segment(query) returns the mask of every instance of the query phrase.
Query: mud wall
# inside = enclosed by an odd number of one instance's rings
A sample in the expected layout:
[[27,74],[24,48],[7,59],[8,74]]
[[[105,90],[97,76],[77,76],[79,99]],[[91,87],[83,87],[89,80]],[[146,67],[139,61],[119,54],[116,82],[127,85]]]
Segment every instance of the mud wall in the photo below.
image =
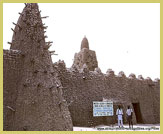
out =
[[[95,51],[89,50],[89,44],[86,36],[81,43],[81,51],[75,55],[75,60],[72,68],[67,69],[64,63],[60,61],[54,64],[52,62],[51,56],[56,51],[50,51],[48,50],[52,42],[46,42],[45,39],[47,37],[44,30],[48,28],[42,22],[43,18],[47,18],[47,16],[41,17],[41,11],[40,11],[37,3],[25,3],[25,6],[22,12],[21,12],[17,23],[13,23],[16,27],[12,29],[13,33],[12,42],[9,42],[10,46],[10,50],[4,50],[3,59],[3,102],[4,112],[3,116],[4,126],[4,130],[39,131],[45,130],[49,131],[60,130],[73,130],[72,121],[74,126],[93,126],[103,124],[114,124],[117,120],[115,114],[118,105],[122,105],[124,112],[129,104],[135,111],[133,118],[134,123],[160,123],[160,84],[159,80],[153,81],[149,78],[144,80],[141,76],[138,80],[133,74],[128,77],[121,71],[117,77],[112,70],[108,70],[106,74],[103,74],[98,67]],[[104,99],[108,99],[114,101],[114,117],[93,117],[93,101],[101,101]],[[124,123],[126,120],[126,116],[124,116]]]
[[13,127],[13,123],[15,111],[16,110],[15,106],[16,106],[15,102],[17,97],[17,90],[18,84],[21,79],[23,59],[22,59],[20,51],[8,50],[4,50],[3,53],[3,88],[6,90],[3,90],[3,97],[4,95],[3,101],[4,113],[3,111],[4,130],[9,130]]
[[[74,67],[69,69],[66,69],[64,62],[59,62],[54,64],[54,69],[58,70],[59,78],[63,87],[64,96],[68,103],[70,111],[74,126],[93,126],[103,124],[113,124],[117,122],[115,114],[118,104],[122,105],[125,114],[128,104],[134,109],[133,104],[139,104],[141,116],[142,116],[141,122],[137,120],[136,116],[135,111],[133,118],[134,123],[160,123],[159,116],[159,108],[160,104],[159,97],[159,92],[160,88],[159,85],[159,81],[154,82],[149,79],[144,79],[142,78],[138,79],[133,75],[126,77],[124,73],[120,72],[118,76],[114,75],[114,72],[110,70],[105,74],[101,73],[100,69],[96,67],[95,71],[90,71],[86,68],[79,70]],[[113,101],[114,105],[114,117],[93,117],[93,101],[101,101],[105,98]],[[124,116],[124,122],[126,122],[126,116]]]
[[[62,98],[62,89],[57,89],[57,83],[59,80],[55,77],[51,77],[55,74],[51,57],[52,52],[48,50],[51,42],[45,42],[46,35],[44,35],[46,28],[42,22],[42,19],[39,8],[37,3],[25,3],[25,6],[23,10],[20,14],[18,21],[13,30],[13,36],[10,48],[7,54],[4,52],[4,109],[4,130],[21,131],[64,131],[73,130],[72,122],[71,118],[66,101]],[[22,59],[19,60],[19,56],[13,52],[21,52]],[[7,107],[12,113],[7,114],[7,111]],[[18,64],[21,63],[21,65]]]
[[[94,71],[88,71],[86,67],[82,70],[79,70],[74,67],[69,69],[65,67],[65,63],[60,61],[57,63],[53,64],[53,71],[50,72],[52,77],[54,81],[57,86],[57,92],[67,100],[68,105],[71,115],[74,126],[94,126],[104,124],[106,125],[111,124],[115,124],[117,121],[115,114],[118,105],[122,105],[124,112],[126,111],[128,104],[134,109],[132,103],[139,103],[142,118],[142,122],[147,124],[152,123],[160,123],[160,84],[159,80],[153,81],[150,79],[138,79],[134,76],[126,77],[121,71],[117,77],[113,71],[109,71],[105,74],[101,73],[99,68]],[[18,91],[18,84],[21,80],[24,72],[22,72],[23,60],[22,55],[20,51],[10,50],[4,50],[4,65],[3,69],[4,75],[4,121],[4,130],[10,130],[11,129],[15,119],[16,102]],[[102,101],[103,98],[111,100],[114,102],[114,117],[93,117],[93,101]],[[133,118],[134,123],[137,123],[135,112]],[[124,122],[126,122],[126,116],[124,116]],[[62,108],[63,115],[64,113]]]

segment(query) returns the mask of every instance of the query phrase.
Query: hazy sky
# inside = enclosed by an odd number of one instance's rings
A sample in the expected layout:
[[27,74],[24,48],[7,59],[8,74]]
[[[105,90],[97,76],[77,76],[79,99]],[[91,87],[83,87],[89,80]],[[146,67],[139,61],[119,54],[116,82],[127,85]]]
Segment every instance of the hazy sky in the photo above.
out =
[[[101,4],[95,3],[91,4],[81,3],[78,4],[74,3],[73,4],[67,3],[63,4],[59,3],[40,3],[39,6],[42,16],[49,16],[49,18],[42,20],[48,27],[46,34],[48,36],[47,41],[53,41],[53,44],[50,50],[55,50],[58,55],[52,57],[54,63],[60,59],[65,61],[67,67],[71,67],[75,53],[80,51],[80,47],[82,39],[86,35],[89,42],[90,49],[96,51],[97,58],[99,66],[104,74],[106,70],[110,68],[115,71],[115,75],[116,74],[123,70],[127,77],[130,73],[134,73],[137,76],[141,74],[145,78],[149,76],[153,79],[160,78],[160,3],[136,3],[131,4],[127,3],[118,4],[114,3],[99,3]],[[11,41],[13,32],[10,29],[15,27],[11,22],[17,22],[19,16],[18,12],[22,12],[25,5],[21,3],[15,4],[10,4],[7,3],[3,4],[4,11],[3,14],[3,33],[4,31],[3,40],[3,48],[8,50],[9,46],[6,42]]]

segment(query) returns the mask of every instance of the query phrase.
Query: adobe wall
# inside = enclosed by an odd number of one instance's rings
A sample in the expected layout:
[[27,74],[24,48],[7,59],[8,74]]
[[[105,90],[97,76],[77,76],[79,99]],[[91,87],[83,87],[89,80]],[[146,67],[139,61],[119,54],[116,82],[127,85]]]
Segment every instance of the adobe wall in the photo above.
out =
[[[113,124],[117,122],[116,116],[110,117],[93,117],[92,112],[92,101],[102,101],[103,98],[111,99],[114,103],[114,116],[116,111],[117,105],[121,104],[126,112],[127,105],[131,105],[131,103],[135,103],[139,102],[141,110],[142,115],[143,123],[160,123],[160,85],[159,81],[155,82],[149,79],[138,79],[134,77],[129,78],[124,75],[117,76],[109,72],[105,74],[100,73],[100,70],[96,69],[93,71],[88,71],[86,68],[82,70],[77,70],[74,66],[74,68],[66,69],[64,62],[60,62],[53,64],[53,71],[50,73],[53,75],[53,79],[58,86],[58,91],[63,91],[63,96],[67,101],[73,122],[73,126],[93,126],[103,124]],[[19,51],[9,50],[4,50],[4,90],[4,107],[4,130],[10,130],[14,120],[14,116],[16,108],[15,101],[17,97],[17,91],[18,83],[22,78],[21,73],[22,75],[22,68],[23,62],[21,53]],[[136,119],[135,114],[133,120],[136,124]],[[124,117],[125,122],[127,117]],[[56,78],[58,79],[56,82]]]
[[[25,6],[23,10],[20,14],[18,21],[13,30],[14,31],[10,49],[7,54],[4,51],[4,80],[3,78],[4,84],[4,118],[4,130],[21,131],[64,131],[73,130],[72,122],[69,110],[66,102],[62,95],[62,89],[57,89],[57,83],[59,80],[55,77],[51,77],[55,74],[51,57],[51,53],[48,49],[50,46],[49,42],[45,42],[46,35],[45,37],[44,32],[45,27],[42,22],[42,18],[40,13],[39,8],[37,3],[25,3]],[[21,58],[12,52],[21,52]],[[9,57],[13,56],[13,58]]]
[[8,50],[4,50],[3,53],[3,89],[6,89],[4,90],[3,91],[3,106],[4,110],[3,113],[4,130],[10,130],[11,127],[12,129],[13,124],[14,116],[16,108],[15,108],[16,106],[15,101],[17,97],[17,92],[18,84],[21,79],[22,69],[22,65],[23,61],[22,60],[21,53],[20,51]]
[[[155,82],[148,80],[138,79],[131,75],[130,78],[126,77],[121,71],[118,76],[114,75],[113,71],[107,72],[107,74],[102,74],[99,69],[95,69],[95,71],[88,71],[86,68],[79,70],[74,67],[66,69],[64,62],[60,62],[53,64],[54,68],[58,70],[59,76],[58,76],[61,81],[63,88],[64,96],[67,101],[69,105],[69,108],[73,122],[73,126],[91,126],[103,124],[113,124],[117,122],[115,114],[117,107],[120,103],[123,107],[124,113],[129,105],[133,108],[132,103],[139,103],[142,116],[142,122],[147,124],[152,123],[160,123],[159,116],[159,92],[160,88],[159,86],[159,82]],[[112,100],[114,104],[114,117],[93,117],[93,101],[101,101],[105,98]],[[134,114],[133,119],[134,123],[137,123],[135,113]],[[126,115],[123,120],[126,122]]]
[[[117,122],[115,114],[118,105],[122,105],[124,112],[126,111],[128,104],[133,108],[132,103],[139,103],[142,117],[142,123],[160,123],[160,86],[159,79],[155,82],[149,79],[138,79],[133,75],[126,77],[124,73],[120,72],[118,76],[114,75],[114,72],[110,70],[105,74],[101,73],[100,69],[94,67],[98,67],[95,51],[89,50],[88,40],[84,38],[81,49],[81,53],[79,52],[73,65],[72,68],[66,68],[64,62],[52,63],[51,55],[55,51],[50,51],[48,50],[51,45],[51,42],[45,42],[46,35],[44,35],[46,27],[42,22],[42,18],[40,12],[36,3],[26,3],[15,27],[11,44],[10,50],[4,50],[3,74],[3,88],[4,94],[3,98],[4,118],[4,130],[41,131],[72,130],[73,126],[93,126],[103,124],[113,124]],[[114,104],[114,117],[93,117],[93,101],[102,101],[103,98],[112,100]],[[133,118],[135,124],[137,121],[135,112]],[[126,121],[126,117],[124,115],[124,121]],[[88,70],[95,70],[96,71],[90,71]],[[81,65],[77,67],[76,65]]]

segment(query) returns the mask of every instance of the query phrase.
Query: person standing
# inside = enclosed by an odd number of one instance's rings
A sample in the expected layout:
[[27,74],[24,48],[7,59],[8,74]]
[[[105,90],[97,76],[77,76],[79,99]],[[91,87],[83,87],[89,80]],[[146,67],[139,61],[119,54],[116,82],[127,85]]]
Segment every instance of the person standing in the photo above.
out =
[[116,110],[116,114],[118,118],[118,124],[119,128],[122,127],[123,127],[123,111],[121,107],[120,106],[119,104],[117,111]]
[[126,112],[127,116],[127,119],[129,124],[129,128],[131,128],[132,127],[133,128],[132,115],[133,115],[133,111],[130,107],[129,105],[128,108]]

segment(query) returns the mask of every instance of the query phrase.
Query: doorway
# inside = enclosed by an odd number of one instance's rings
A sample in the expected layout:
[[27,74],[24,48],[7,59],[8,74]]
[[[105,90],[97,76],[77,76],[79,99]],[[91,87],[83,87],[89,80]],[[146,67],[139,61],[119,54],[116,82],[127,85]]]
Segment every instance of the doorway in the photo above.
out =
[[141,112],[139,103],[132,103],[134,110],[136,118],[137,123],[141,123],[139,124],[143,123]]

